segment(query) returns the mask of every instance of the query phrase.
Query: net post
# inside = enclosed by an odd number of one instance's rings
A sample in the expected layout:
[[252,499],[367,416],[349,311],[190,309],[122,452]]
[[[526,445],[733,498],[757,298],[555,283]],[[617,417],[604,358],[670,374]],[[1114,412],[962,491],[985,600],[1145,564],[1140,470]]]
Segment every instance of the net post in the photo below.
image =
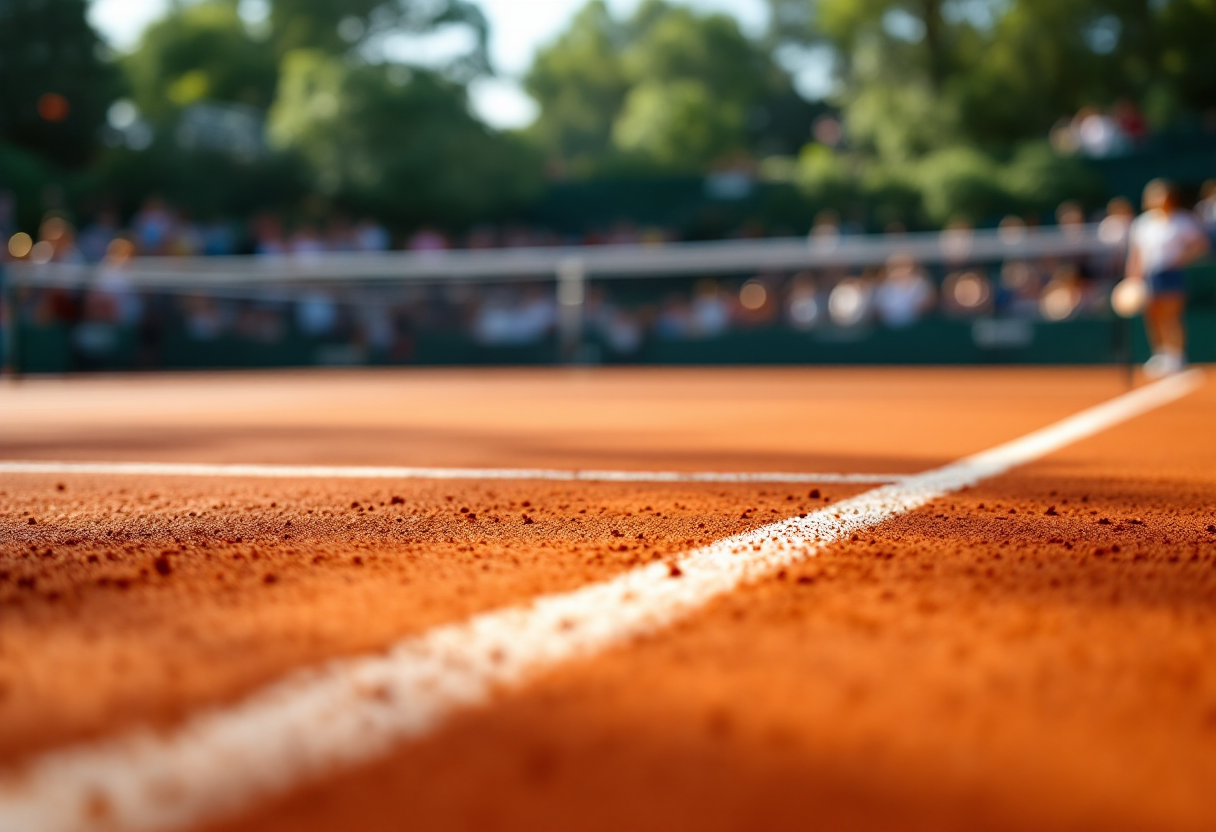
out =
[[557,266],[558,331],[559,336],[560,358],[563,363],[576,363],[582,342],[584,315],[586,268],[584,260],[578,257],[570,257],[560,261]]

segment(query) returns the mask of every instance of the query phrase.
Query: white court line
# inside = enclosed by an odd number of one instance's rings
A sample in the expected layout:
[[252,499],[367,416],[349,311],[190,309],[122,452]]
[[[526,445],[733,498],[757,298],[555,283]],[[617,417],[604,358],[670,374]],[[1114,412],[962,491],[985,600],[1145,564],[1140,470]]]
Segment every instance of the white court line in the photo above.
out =
[[206,477],[395,479],[486,480],[534,480],[624,482],[784,483],[831,483],[876,484],[900,481],[909,475],[893,474],[808,473],[761,472],[755,473],[533,469],[402,467],[163,463],[26,461],[0,461],[0,474],[35,474],[152,475]]
[[136,732],[111,740],[60,749],[35,758],[21,771],[0,777],[0,831],[35,832],[172,829],[192,825],[240,810],[261,799],[383,754],[402,741],[434,730],[455,711],[489,702],[497,689],[515,687],[562,663],[592,656],[627,639],[661,628],[739,586],[820,551],[826,545],[1092,435],[1186,395],[1202,384],[1201,373],[1193,371],[1138,389],[1011,442],[895,484],[880,487],[803,517],[782,521],[691,551],[677,563],[682,574],[674,577],[665,564],[654,564],[572,592],[541,597],[527,605],[484,614],[405,639],[383,654],[337,661],[291,676],[230,707],[198,714],[170,733]]

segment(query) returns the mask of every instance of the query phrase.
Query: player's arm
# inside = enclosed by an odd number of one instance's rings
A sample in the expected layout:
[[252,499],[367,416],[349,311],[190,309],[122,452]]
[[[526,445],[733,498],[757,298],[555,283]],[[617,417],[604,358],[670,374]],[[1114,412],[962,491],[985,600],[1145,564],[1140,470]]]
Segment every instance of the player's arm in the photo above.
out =
[[1125,269],[1125,277],[1130,280],[1139,281],[1143,279],[1143,264],[1138,244],[1132,239],[1130,243],[1127,261]]
[[1210,247],[1210,241],[1207,234],[1203,233],[1201,227],[1196,223],[1193,234],[1189,234],[1185,247],[1179,259],[1179,264],[1184,267],[1195,261],[1207,253]]

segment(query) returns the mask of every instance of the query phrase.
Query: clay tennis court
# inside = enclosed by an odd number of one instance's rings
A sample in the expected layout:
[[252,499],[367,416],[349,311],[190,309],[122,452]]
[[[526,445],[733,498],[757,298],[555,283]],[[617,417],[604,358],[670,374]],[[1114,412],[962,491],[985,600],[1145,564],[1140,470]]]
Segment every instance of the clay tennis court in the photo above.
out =
[[197,828],[222,830],[841,829],[1211,830],[1216,823],[1216,384],[1196,373],[1129,392],[1116,369],[390,370],[20,380],[0,390],[0,826],[4,830]]

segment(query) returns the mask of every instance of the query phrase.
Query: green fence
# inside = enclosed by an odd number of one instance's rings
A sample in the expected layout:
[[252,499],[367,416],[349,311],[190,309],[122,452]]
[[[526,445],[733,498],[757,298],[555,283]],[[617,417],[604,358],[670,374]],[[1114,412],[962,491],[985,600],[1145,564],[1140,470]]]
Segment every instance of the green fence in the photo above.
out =
[[[651,333],[629,357],[620,358],[590,333],[576,358],[587,363],[627,363],[673,365],[716,364],[1099,364],[1148,358],[1148,349],[1141,321],[1127,321],[1109,313],[1059,322],[1011,318],[952,319],[935,314],[901,330],[866,324],[845,328],[823,325],[802,332],[781,324],[733,330],[711,338],[668,340]],[[563,358],[555,336],[520,345],[487,346],[454,325],[399,332],[389,347],[371,348],[349,340],[311,339],[289,324],[274,340],[229,335],[213,338],[193,337],[186,327],[174,326],[155,333],[117,326],[91,335],[111,339],[103,360],[82,357],[80,330],[64,324],[40,324],[33,320],[18,320],[17,330],[6,333],[13,368],[23,374],[152,369],[172,370],[357,365],[541,365],[558,363]],[[1216,362],[1216,264],[1189,271],[1188,354],[1193,362]]]

